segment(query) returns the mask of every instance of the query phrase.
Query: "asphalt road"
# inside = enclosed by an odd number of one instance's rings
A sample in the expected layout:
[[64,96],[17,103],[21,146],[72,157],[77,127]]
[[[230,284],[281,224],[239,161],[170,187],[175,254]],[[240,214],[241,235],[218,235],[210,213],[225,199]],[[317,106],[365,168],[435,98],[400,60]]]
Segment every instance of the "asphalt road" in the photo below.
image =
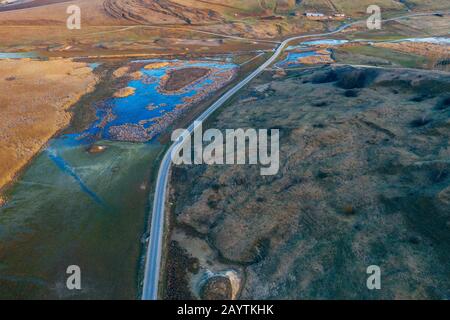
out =
[[[158,175],[154,198],[150,235],[147,252],[143,287],[142,300],[158,300],[158,292],[161,261],[164,230],[166,192],[171,164],[171,154],[180,147],[181,138],[173,144],[166,153],[161,163]],[[205,120],[235,94],[252,80],[259,75],[278,58],[290,42],[304,38],[315,37],[322,37],[337,34],[350,27],[358,24],[367,23],[363,20],[344,25],[334,31],[325,33],[317,34],[303,35],[289,38],[282,42],[275,51],[273,55],[263,64],[239,83],[222,96],[201,115],[197,119],[187,130],[191,135],[197,127],[193,124]],[[405,18],[421,16],[429,16],[437,13],[448,14],[447,12],[431,12],[429,13],[419,13],[383,20],[383,22],[405,19]]]

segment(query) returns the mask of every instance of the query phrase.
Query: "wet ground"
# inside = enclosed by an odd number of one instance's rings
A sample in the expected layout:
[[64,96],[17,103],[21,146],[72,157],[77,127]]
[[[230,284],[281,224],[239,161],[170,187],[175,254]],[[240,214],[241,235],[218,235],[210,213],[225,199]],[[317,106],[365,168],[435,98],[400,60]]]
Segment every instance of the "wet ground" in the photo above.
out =
[[[328,53],[331,54],[333,49],[346,44],[355,43],[366,44],[370,46],[374,43],[426,43],[444,46],[450,45],[450,38],[446,37],[423,37],[419,38],[409,38],[387,41],[377,41],[361,39],[358,39],[350,41],[345,39],[327,39],[311,40],[287,47],[287,55],[285,55],[284,59],[278,62],[275,66],[279,68],[289,68],[303,66],[306,64],[310,64],[311,61],[315,61],[319,62],[321,57],[326,58],[327,52],[319,49],[327,48]],[[320,58],[315,60],[311,60],[307,63],[308,58]],[[325,62],[328,59],[324,59]]]
[[15,2],[8,4],[4,5],[0,5],[0,12],[5,11],[9,11],[23,9],[51,4],[62,2],[68,2],[71,0],[16,0]]
[[[158,169],[158,156],[163,148],[155,138],[158,132],[138,142],[111,134],[111,128],[139,126],[148,131],[161,115],[185,108],[215,91],[221,72],[229,72],[235,65],[211,61],[172,61],[168,66],[152,69],[141,69],[143,76],[137,80],[132,80],[126,85],[136,89],[134,94],[123,98],[113,98],[103,102],[93,101],[91,107],[96,106],[97,119],[81,132],[61,135],[50,141],[48,145],[29,166],[17,182],[7,193],[8,202],[0,209],[0,298],[31,299],[39,298],[54,299],[133,299],[139,296],[138,271],[140,267],[142,242],[145,237],[153,177]],[[211,75],[187,86],[184,91],[171,94],[163,93],[159,90],[161,80],[169,70],[187,66],[203,67],[212,69]],[[71,265],[79,265],[82,273],[82,291],[71,291],[66,288],[66,268]],[[131,63],[151,63],[155,61],[137,61]]]

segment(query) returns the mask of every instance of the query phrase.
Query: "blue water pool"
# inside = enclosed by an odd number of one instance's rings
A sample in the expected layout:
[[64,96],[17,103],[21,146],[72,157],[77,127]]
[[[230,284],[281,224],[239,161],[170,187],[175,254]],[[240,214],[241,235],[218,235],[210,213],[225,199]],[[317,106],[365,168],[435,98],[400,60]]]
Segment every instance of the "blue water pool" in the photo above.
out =
[[0,59],[15,59],[30,58],[34,58],[38,57],[38,54],[35,52],[0,52]]

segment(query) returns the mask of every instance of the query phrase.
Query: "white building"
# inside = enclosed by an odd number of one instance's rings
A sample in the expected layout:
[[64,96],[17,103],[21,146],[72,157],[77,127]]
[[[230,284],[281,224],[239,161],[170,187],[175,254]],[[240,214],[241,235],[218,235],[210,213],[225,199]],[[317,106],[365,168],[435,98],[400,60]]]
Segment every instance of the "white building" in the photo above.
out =
[[308,17],[324,17],[325,15],[323,13],[315,12],[307,12],[304,14]]

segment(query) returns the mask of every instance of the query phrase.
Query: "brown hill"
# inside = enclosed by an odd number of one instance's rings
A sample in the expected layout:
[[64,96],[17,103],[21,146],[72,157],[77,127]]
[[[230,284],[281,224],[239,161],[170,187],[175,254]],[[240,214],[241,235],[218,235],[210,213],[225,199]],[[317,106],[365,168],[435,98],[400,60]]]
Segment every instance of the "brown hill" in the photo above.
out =
[[196,24],[203,23],[207,21],[223,21],[223,20],[220,14],[210,9],[205,9],[192,7],[168,0],[162,0],[158,1],[150,0],[105,0],[104,7],[107,13],[113,17],[121,19],[123,18],[129,20],[142,23],[163,24]]

